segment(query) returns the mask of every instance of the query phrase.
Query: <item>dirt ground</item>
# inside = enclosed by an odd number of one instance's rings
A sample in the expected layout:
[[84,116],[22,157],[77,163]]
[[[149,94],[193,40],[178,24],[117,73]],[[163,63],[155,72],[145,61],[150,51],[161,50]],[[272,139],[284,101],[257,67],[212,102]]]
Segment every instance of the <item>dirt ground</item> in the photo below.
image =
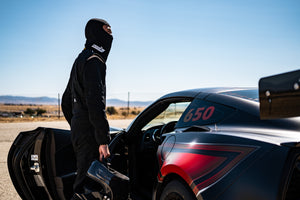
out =
[[[43,121],[44,122],[38,122],[16,123],[0,123],[0,200],[17,200],[21,199],[14,188],[8,173],[7,164],[7,157],[9,149],[12,143],[18,134],[19,132],[33,130],[39,127],[48,127],[64,129],[69,129],[69,124],[65,121],[51,121],[47,122]],[[109,120],[109,124],[113,127],[125,128],[131,123],[132,119],[128,120]]]

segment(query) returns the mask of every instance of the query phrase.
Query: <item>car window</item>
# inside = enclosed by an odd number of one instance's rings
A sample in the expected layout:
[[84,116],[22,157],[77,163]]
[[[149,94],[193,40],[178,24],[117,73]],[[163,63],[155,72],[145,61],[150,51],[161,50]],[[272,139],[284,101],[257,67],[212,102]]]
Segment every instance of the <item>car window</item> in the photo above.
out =
[[160,125],[163,125],[171,121],[178,121],[178,120],[182,115],[188,106],[189,106],[190,102],[178,102],[176,103],[172,103],[162,112],[158,115],[142,128],[142,130],[146,130],[152,127]]
[[199,99],[195,99],[184,112],[179,120],[176,125],[175,128],[183,128],[193,126],[202,126],[217,123],[226,118],[234,112],[234,109],[226,106],[207,101],[206,101]]

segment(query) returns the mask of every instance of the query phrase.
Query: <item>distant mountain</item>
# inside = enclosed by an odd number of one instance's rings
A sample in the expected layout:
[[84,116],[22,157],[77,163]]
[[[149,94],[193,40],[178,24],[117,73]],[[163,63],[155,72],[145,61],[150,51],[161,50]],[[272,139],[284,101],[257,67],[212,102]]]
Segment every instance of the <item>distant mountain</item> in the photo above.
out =
[[[27,104],[46,105],[56,105],[58,104],[58,100],[57,98],[43,97],[31,97],[15,96],[11,96],[5,95],[7,96],[0,96],[0,103],[3,104]],[[107,106],[126,107],[127,107],[127,101],[125,101],[117,99],[107,99]],[[153,102],[151,101],[130,101],[129,104],[130,107],[145,107],[151,104]]]
[[5,104],[29,104],[46,105],[53,105],[58,104],[58,100],[57,98],[41,97],[32,97],[14,96],[0,96],[0,103]]

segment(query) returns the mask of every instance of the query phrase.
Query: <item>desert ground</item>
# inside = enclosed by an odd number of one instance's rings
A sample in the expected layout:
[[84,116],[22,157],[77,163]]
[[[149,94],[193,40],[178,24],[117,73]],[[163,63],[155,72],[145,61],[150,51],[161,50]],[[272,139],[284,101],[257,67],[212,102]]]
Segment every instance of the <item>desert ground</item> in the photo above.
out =
[[[65,121],[43,121],[39,122],[31,122],[9,123],[0,123],[0,181],[0,200],[17,200],[21,199],[14,188],[8,173],[7,164],[7,157],[9,149],[12,143],[18,134],[19,132],[31,130],[35,129],[38,127],[48,127],[64,129],[69,129],[69,124]],[[109,124],[113,127],[126,128],[130,123],[133,119],[125,119],[123,120],[109,120]]]

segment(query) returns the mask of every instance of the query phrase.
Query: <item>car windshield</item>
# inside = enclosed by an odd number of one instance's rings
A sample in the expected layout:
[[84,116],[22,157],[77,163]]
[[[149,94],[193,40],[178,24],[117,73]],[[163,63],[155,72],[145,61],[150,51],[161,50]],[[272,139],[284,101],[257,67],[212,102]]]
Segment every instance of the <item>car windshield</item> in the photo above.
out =
[[219,93],[221,94],[237,97],[245,99],[250,100],[257,102],[259,102],[259,97],[258,90],[256,89],[246,89],[242,90],[236,90]]

